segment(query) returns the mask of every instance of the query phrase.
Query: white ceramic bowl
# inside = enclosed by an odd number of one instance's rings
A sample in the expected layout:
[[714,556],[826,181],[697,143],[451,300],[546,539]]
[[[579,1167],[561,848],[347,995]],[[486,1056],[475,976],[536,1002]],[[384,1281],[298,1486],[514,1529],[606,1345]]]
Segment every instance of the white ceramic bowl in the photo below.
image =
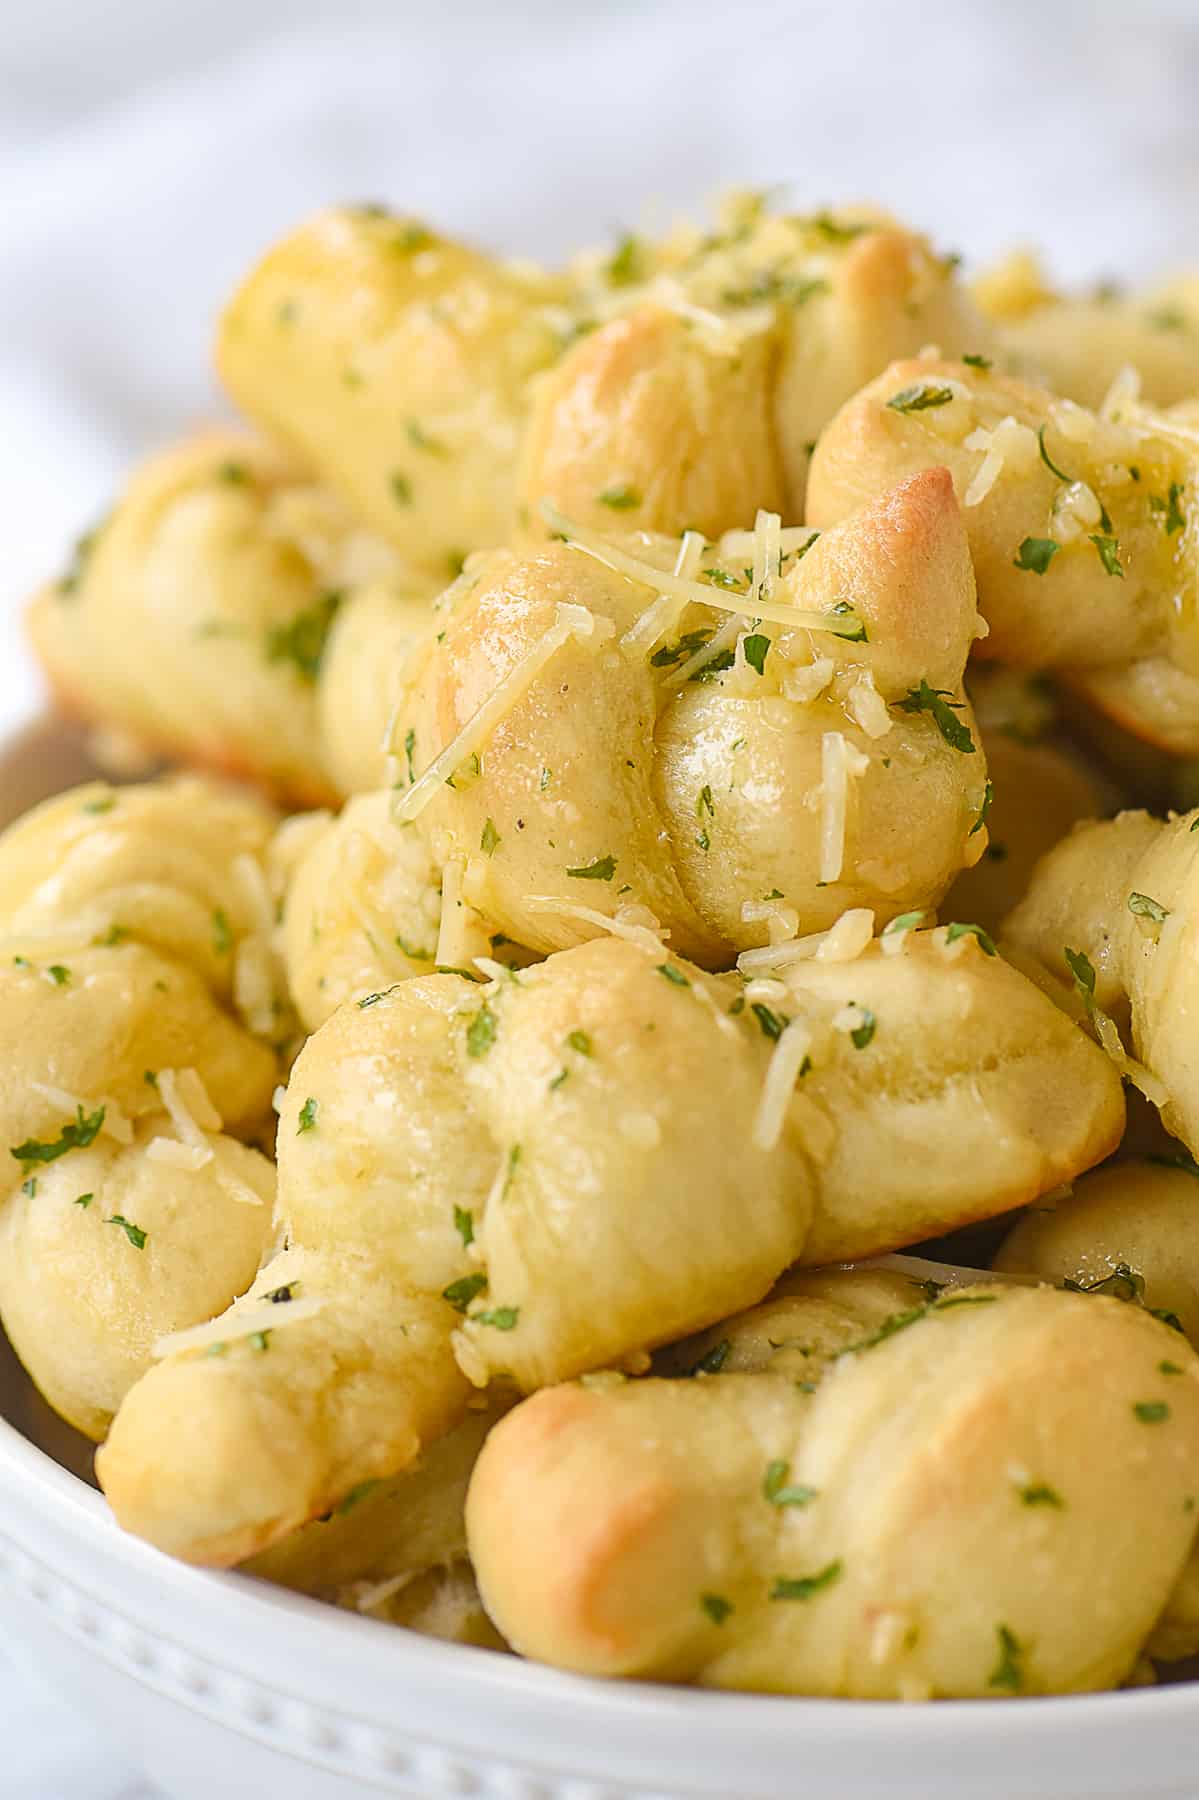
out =
[[[1199,1688],[1188,1684],[1083,1698],[911,1706],[781,1699],[582,1680],[490,1652],[445,1645],[243,1578],[188,1569],[120,1532],[90,1479],[91,1447],[50,1413],[0,1337],[0,1603],[10,1645],[22,1645],[55,1687],[96,1717],[173,1800],[337,1800],[387,1793],[425,1800],[774,1800],[1082,1800],[1194,1800],[1199,1790]],[[0,818],[85,774],[78,743],[59,727],[30,731],[0,763]]]

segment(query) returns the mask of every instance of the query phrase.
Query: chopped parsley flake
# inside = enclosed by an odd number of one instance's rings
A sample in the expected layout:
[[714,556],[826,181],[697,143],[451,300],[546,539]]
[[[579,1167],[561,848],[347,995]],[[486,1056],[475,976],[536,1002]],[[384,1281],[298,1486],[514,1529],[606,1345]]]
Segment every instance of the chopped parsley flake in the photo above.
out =
[[675,644],[663,644],[649,658],[650,667],[667,668],[672,667],[694,654],[708,643],[712,634],[709,629],[699,629],[683,634]]
[[414,785],[416,779],[414,765],[415,731],[410,727],[405,734],[404,745],[407,769],[408,785]]
[[843,1563],[838,1558],[814,1574],[800,1577],[778,1577],[769,1593],[769,1599],[773,1601],[807,1601],[816,1594],[834,1585],[843,1574]]
[[999,1650],[997,1663],[989,1678],[989,1687],[1018,1692],[1022,1689],[1024,1679],[1022,1665],[1023,1649],[1016,1637],[1006,1625],[1001,1624],[996,1627]]
[[778,1040],[789,1021],[787,1018],[776,1013],[763,1003],[757,1002],[751,1004],[751,1010],[757,1020],[763,1035],[773,1042]]
[[1183,1369],[1178,1365],[1169,1361],[1161,1361],[1157,1366],[1158,1372],[1164,1375],[1169,1376],[1182,1375]]
[[434,951],[412,944],[401,935],[397,933],[395,941],[397,946],[409,960],[421,962],[432,962],[434,958]]
[[1170,1407],[1163,1401],[1143,1401],[1134,1403],[1133,1410],[1136,1417],[1142,1423],[1158,1423],[1166,1421],[1170,1415]]
[[298,1116],[297,1135],[307,1132],[315,1128],[319,1106],[319,1102],[315,1097],[309,1096],[303,1103]]
[[617,864],[615,858],[610,854],[598,858],[588,865],[566,869],[566,874],[569,878],[608,881],[613,879]]
[[968,836],[973,836],[983,829],[992,806],[994,795],[993,781],[989,778],[985,781],[983,797],[977,816]]
[[1096,982],[1096,973],[1086,953],[1066,947],[1063,951],[1064,959],[1071,972],[1077,991],[1090,1009],[1094,1007],[1094,997]]
[[409,441],[414,448],[436,456],[443,457],[447,454],[445,445],[425,432],[418,420],[409,418],[405,428]]
[[46,973],[54,985],[60,987],[68,984],[70,980],[70,970],[61,964],[52,964],[47,967]]
[[1119,546],[1118,539],[1109,535],[1091,535],[1089,540],[1095,547],[1107,575],[1123,579],[1125,572],[1119,558]]
[[90,815],[99,815],[112,811],[116,804],[116,796],[109,794],[83,804],[80,811]]
[[1014,566],[1021,570],[1043,576],[1047,571],[1050,563],[1061,547],[1058,542],[1050,538],[1030,537],[1025,538],[1020,545],[1017,555],[1014,559]]
[[953,748],[964,754],[974,754],[975,745],[968,727],[955,715],[964,703],[948,699],[949,690],[936,690],[923,678],[917,687],[911,689],[897,704],[899,710],[914,714],[926,712],[931,716],[944,740]]
[[1059,479],[1068,484],[1074,479],[1054,463],[1047,450],[1045,442],[1046,425],[1042,424],[1039,428],[1037,434],[1041,459],[1047,468]]
[[1184,529],[1186,523],[1184,514],[1179,503],[1183,489],[1180,483],[1172,482],[1168,491],[1168,499],[1164,500],[1158,496],[1149,495],[1148,504],[1150,509],[1158,518],[1167,536]]
[[818,1490],[807,1486],[787,1483],[788,1464],[782,1460],[771,1461],[766,1470],[762,1490],[764,1498],[776,1507],[805,1507],[818,1496]]
[[28,1140],[10,1150],[11,1156],[23,1165],[48,1164],[74,1149],[86,1147],[92,1143],[103,1126],[106,1110],[102,1104],[92,1115],[85,1114],[83,1106],[78,1104],[76,1121],[64,1125],[57,1139],[49,1141]]
[[997,948],[991,936],[980,926],[974,923],[952,922],[946,926],[946,944],[950,944],[964,937],[974,937],[985,954],[990,957],[997,956]]
[[869,642],[867,628],[848,601],[838,601],[824,616],[824,624],[819,628],[847,642]]
[[727,1339],[722,1339],[700,1357],[686,1372],[688,1377],[696,1377],[702,1375],[715,1375],[721,1371],[730,1353],[732,1343]]
[[764,674],[765,660],[771,644],[771,639],[761,634],[756,633],[742,638],[741,643],[746,662],[754,669],[760,677]]
[[214,951],[219,955],[227,955],[232,947],[232,935],[227,915],[222,908],[216,908],[212,916],[212,930]]
[[459,1312],[465,1314],[468,1305],[487,1288],[487,1276],[481,1272],[475,1272],[451,1282],[442,1292],[442,1297]]
[[496,848],[502,840],[492,819],[488,817],[485,822],[481,835],[480,846],[483,853],[488,856],[493,855]]
[[548,788],[551,778],[552,771],[546,766],[541,769],[539,784],[539,791],[543,792]]
[[601,491],[597,497],[599,503],[613,510],[629,510],[637,507],[642,503],[639,494],[628,485],[613,485]]
[[638,238],[633,233],[625,233],[619,241],[615,250],[606,263],[604,272],[609,285],[617,287],[631,285],[638,279],[641,255],[641,247]]
[[467,1053],[473,1058],[479,1058],[486,1054],[495,1042],[498,1027],[496,1017],[485,1001],[480,1009],[473,1017],[467,1030],[466,1039]]
[[672,965],[666,963],[656,966],[656,971],[673,984],[682,987],[690,987],[690,982],[681,972]]
[[342,602],[342,592],[335,590],[325,594],[311,607],[299,613],[288,624],[269,627],[267,634],[267,659],[270,663],[291,662],[299,678],[310,683],[315,681],[320,668],[329,632]]
[[387,989],[369,993],[357,1002],[358,1009],[363,1010],[373,1006],[396,991],[401,984],[393,984]]
[[886,936],[912,929],[918,928],[926,915],[925,910],[917,910],[898,915],[885,926],[881,935]]
[[249,1340],[251,1348],[257,1353],[264,1353],[268,1350],[271,1333],[270,1329],[260,1329],[251,1334]]
[[735,661],[735,651],[730,647],[725,647],[688,678],[692,682],[707,682],[732,667]]
[[988,371],[993,365],[991,359],[979,353],[965,353],[961,359],[965,365]]
[[115,1214],[108,1218],[105,1223],[116,1226],[124,1232],[130,1244],[139,1251],[144,1249],[147,1239],[147,1233],[139,1227],[120,1214]]
[[397,471],[390,476],[390,483],[391,491],[397,503],[403,506],[410,506],[412,502],[412,486],[409,478],[402,473]]
[[887,408],[902,414],[911,414],[952,403],[954,396],[952,387],[921,383],[902,390],[891,397],[886,403]]
[[876,1016],[871,1009],[859,1005],[857,1011],[861,1014],[861,1021],[850,1033],[852,1043],[859,1050],[866,1048],[875,1036],[877,1025]]
[[351,1511],[355,1507],[374,1489],[379,1485],[378,1479],[367,1479],[353,1486],[335,1510],[339,1516],[343,1516]]
[[470,1315],[470,1322],[491,1327],[500,1331],[508,1332],[515,1328],[518,1322],[520,1309],[516,1307],[505,1306]]
[[38,1182],[36,1177],[30,1177],[21,1184],[22,1191],[28,1198],[35,1198],[37,1193]]
[[590,1057],[593,1053],[592,1041],[588,1033],[581,1029],[574,1029],[567,1035],[566,1044],[580,1055]]
[[1139,917],[1144,917],[1160,925],[1170,916],[1170,911],[1153,898],[1139,892],[1133,891],[1128,894],[1127,905],[1129,912]]
[[461,1238],[464,1247],[469,1246],[474,1240],[474,1218],[473,1211],[455,1205],[453,1209],[453,1218],[454,1226]]
[[1044,1483],[1022,1486],[1019,1491],[1022,1504],[1027,1507],[1047,1506],[1059,1510],[1064,1509],[1064,1502],[1056,1490]]
[[88,1209],[92,1203],[95,1197],[93,1192],[88,1192],[78,1196],[72,1203],[84,1210]]
[[700,1594],[700,1604],[703,1610],[715,1625],[720,1626],[734,1610],[734,1605],[726,1598],[711,1591]]

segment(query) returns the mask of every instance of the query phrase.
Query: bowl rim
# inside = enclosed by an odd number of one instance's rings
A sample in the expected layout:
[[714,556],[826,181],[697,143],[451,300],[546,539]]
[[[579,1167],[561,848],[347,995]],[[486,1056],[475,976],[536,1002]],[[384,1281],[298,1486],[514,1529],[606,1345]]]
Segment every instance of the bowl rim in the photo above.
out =
[[[292,1651],[310,1647],[313,1671],[328,1667],[327,1650],[339,1640],[348,1651],[369,1655],[372,1673],[417,1692],[430,1687],[459,1691],[469,1678],[478,1698],[502,1703],[514,1725],[521,1715],[552,1709],[560,1727],[567,1712],[579,1725],[611,1731],[618,1719],[628,1728],[683,1727],[696,1756],[703,1754],[704,1739],[717,1734],[727,1745],[730,1728],[750,1731],[760,1749],[794,1747],[794,1733],[831,1743],[861,1731],[908,1754],[953,1748],[961,1753],[1005,1755],[1012,1750],[1012,1700],[999,1705],[985,1699],[906,1705],[891,1701],[745,1693],[632,1680],[605,1682],[481,1648],[441,1642],[260,1580],[188,1565],[119,1530],[103,1495],[59,1464],[8,1420],[0,1417],[0,1475],[37,1498],[30,1516],[80,1540],[102,1556],[115,1558],[161,1593],[165,1581],[175,1602],[225,1595],[251,1625],[285,1627]],[[1115,1738],[1134,1722],[1142,1729],[1199,1721],[1199,1683],[1181,1682],[1169,1685],[1061,1696],[1025,1696],[1018,1713],[1022,1756],[1065,1731],[1077,1742],[1090,1731]],[[176,1634],[186,1636],[186,1613],[172,1612]],[[347,1714],[353,1710],[325,1692],[323,1703]]]

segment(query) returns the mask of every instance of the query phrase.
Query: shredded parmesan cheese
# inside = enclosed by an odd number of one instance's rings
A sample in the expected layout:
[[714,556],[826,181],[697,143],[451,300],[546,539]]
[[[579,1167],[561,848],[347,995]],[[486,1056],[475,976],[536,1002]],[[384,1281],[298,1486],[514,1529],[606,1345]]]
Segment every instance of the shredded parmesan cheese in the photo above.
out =
[[232,1343],[261,1331],[274,1331],[311,1319],[323,1311],[327,1303],[323,1297],[300,1298],[284,1304],[271,1303],[260,1307],[248,1305],[240,1311],[236,1309],[216,1319],[160,1337],[153,1346],[152,1354],[156,1360],[219,1343]]
[[820,879],[827,884],[840,880],[844,867],[850,777],[863,774],[869,767],[869,757],[848,742],[842,732],[824,732],[822,739],[821,834]]
[[583,606],[562,602],[556,608],[554,625],[530,647],[456,735],[394,803],[393,817],[397,823],[418,816],[461,763],[480,749],[502,718],[517,704],[539,673],[570,639],[603,643],[615,631],[611,621],[597,617]]
[[772,1052],[750,1138],[756,1148],[765,1151],[772,1151],[780,1140],[788,1109],[800,1070],[811,1049],[811,1032],[802,1021],[793,1020],[784,1028]]
[[796,938],[799,925],[799,913],[782,899],[773,899],[764,901],[743,901],[741,908],[741,918],[744,923],[766,922],[770,944],[779,944]]
[[[675,594],[662,593],[646,611],[642,613],[621,639],[621,647],[633,653],[650,654],[662,639],[676,629],[689,602]],[[700,566],[705,540],[701,533],[689,530],[683,535],[673,572],[676,578],[693,580]]]
[[[574,524],[547,502],[543,501],[541,509],[545,520],[566,539],[567,544],[613,570],[645,586],[671,594],[692,603],[797,628],[831,630],[829,615],[758,598],[751,607],[749,593],[739,593],[703,582],[668,575],[610,541],[601,534]],[[841,636],[854,621],[852,613],[836,615],[834,635]]]
[[159,1070],[157,1077],[157,1090],[182,1142],[196,1148],[206,1148],[205,1131],[220,1132],[222,1125],[221,1116],[212,1103],[197,1071],[191,1068],[176,1072],[170,1069]]
[[669,931],[662,928],[649,910],[638,906],[621,906],[613,916],[552,896],[530,895],[525,904],[531,912],[574,918],[622,938],[654,956],[661,956]]
[[451,859],[444,866],[442,878],[442,908],[435,958],[436,967],[443,969],[470,969],[475,954],[490,943],[479,916],[463,897],[464,865],[461,859]]
[[451,1336],[451,1347],[456,1362],[463,1375],[475,1388],[483,1389],[489,1385],[490,1373],[485,1359],[477,1347],[462,1329],[456,1329]]
[[146,1147],[147,1159],[177,1168],[196,1172],[215,1159],[210,1146],[193,1146],[171,1138],[155,1136]]

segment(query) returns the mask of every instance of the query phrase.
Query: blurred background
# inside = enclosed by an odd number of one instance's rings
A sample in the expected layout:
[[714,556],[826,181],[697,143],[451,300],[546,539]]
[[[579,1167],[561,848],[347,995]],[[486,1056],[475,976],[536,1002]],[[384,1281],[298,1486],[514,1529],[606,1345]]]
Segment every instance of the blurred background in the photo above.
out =
[[[17,609],[28,590],[63,563],[70,541],[104,510],[131,458],[221,407],[207,368],[212,317],[232,285],[265,243],[324,201],[382,199],[502,250],[551,256],[695,209],[721,185],[782,185],[798,207],[877,199],[976,265],[1019,243],[1042,245],[1051,271],[1067,283],[1144,275],[1199,259],[1199,0],[921,0],[919,7],[876,0],[746,0],[717,8],[666,0],[548,0],[520,7],[452,0],[425,6],[370,0],[41,0],[4,10],[0,68],[0,727],[34,709],[39,686],[22,650]],[[137,1800],[149,1795],[125,1770],[119,1746],[103,1746],[62,1701],[30,1692],[15,1665],[0,1684],[4,1800]]]

